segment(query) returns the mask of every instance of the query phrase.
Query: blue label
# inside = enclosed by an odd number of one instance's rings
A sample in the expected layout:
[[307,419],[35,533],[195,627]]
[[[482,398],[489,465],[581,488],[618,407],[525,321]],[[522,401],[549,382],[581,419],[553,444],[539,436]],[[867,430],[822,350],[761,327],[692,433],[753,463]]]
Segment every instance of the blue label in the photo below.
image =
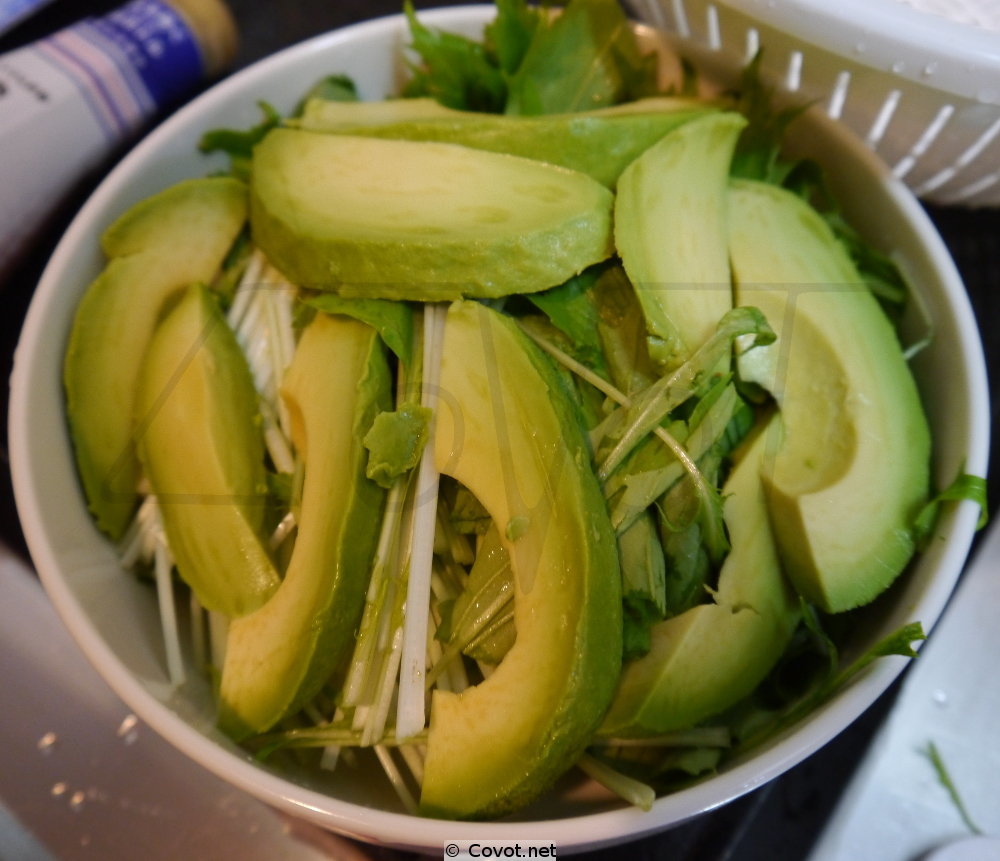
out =
[[116,46],[127,59],[156,104],[161,107],[170,104],[198,86],[203,76],[203,66],[198,44],[184,19],[170,6],[158,0],[133,0],[108,15],[87,22],[103,37]]

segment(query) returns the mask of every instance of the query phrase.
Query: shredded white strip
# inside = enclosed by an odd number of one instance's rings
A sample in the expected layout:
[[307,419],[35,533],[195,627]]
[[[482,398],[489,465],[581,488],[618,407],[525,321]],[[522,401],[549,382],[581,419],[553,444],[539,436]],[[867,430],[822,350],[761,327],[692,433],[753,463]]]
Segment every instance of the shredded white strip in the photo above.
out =
[[631,804],[647,812],[652,806],[656,797],[654,789],[649,785],[622,773],[596,758],[585,753],[577,763],[578,767],[593,779]]
[[272,533],[269,542],[271,550],[277,549],[294,529],[296,524],[296,519],[293,512],[287,512]]
[[181,650],[172,579],[173,560],[165,539],[158,541],[154,559],[154,567],[160,616],[164,639],[167,672],[170,682],[175,686],[180,686],[187,680]]
[[334,745],[330,745],[322,749],[320,760],[320,767],[325,770],[330,771],[334,771],[339,762],[341,750],[340,746]]
[[[331,771],[335,770],[340,758],[341,746],[336,744],[331,744],[324,747],[321,754],[320,763],[320,767],[326,770]],[[334,712],[332,722],[338,721],[344,717],[343,710],[338,706]],[[314,722],[319,725],[327,722],[319,715]]]
[[265,443],[272,461],[279,472],[291,473],[294,468],[287,411],[279,395],[280,382],[294,354],[295,344],[292,316],[295,288],[269,265],[259,250],[252,255],[237,287],[227,318],[247,359],[256,389],[260,397]]
[[[631,407],[633,403],[632,399],[607,382],[603,380],[571,357],[550,343],[534,334],[529,328],[521,326],[521,330],[526,334],[540,347],[571,371],[579,375],[621,406],[625,408]],[[682,445],[662,426],[655,426],[652,431],[671,451],[696,483],[700,493],[705,493],[705,481],[696,465]]]
[[352,730],[359,732],[363,732],[369,718],[369,714],[371,709],[369,705],[365,704],[361,704],[355,707],[352,719]]
[[412,814],[416,814],[418,806],[411,792],[391,755],[389,749],[383,745],[375,745],[374,750],[390,782],[407,811]]
[[400,524],[400,507],[403,503],[406,482],[398,481],[391,488],[387,498],[384,517],[372,569],[372,573],[366,597],[366,603],[359,634],[347,679],[342,693],[345,705],[360,705],[367,686],[368,669],[379,641],[382,637],[381,630],[387,625],[386,616],[391,615],[390,587],[393,551]]
[[[397,739],[405,739],[423,730],[426,722],[425,677],[430,588],[439,478],[434,462],[434,438],[436,422],[432,416],[427,441],[420,463],[415,491],[417,504],[414,516],[405,612],[396,725]],[[424,308],[424,331],[422,405],[434,411],[437,405],[444,323],[446,307],[427,304]]]
[[391,708],[402,651],[401,650],[403,628],[396,628],[391,647],[386,657],[386,664],[376,696],[362,735],[362,744],[371,744],[384,736],[389,712]]
[[239,328],[246,310],[253,295],[253,286],[259,283],[265,260],[264,255],[259,250],[255,250],[250,256],[239,282],[228,314],[228,319],[234,330]]
[[146,486],[139,491],[145,495],[120,545],[119,552],[123,567],[130,569],[140,562],[153,563],[158,541],[166,541],[162,533],[162,525],[160,521],[158,503]]

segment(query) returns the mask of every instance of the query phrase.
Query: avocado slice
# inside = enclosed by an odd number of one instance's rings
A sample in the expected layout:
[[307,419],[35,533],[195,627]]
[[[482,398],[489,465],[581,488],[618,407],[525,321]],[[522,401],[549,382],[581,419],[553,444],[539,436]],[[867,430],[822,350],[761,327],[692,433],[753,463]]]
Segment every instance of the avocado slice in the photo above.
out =
[[432,301],[468,296],[489,297],[542,290],[556,285],[613,253],[611,222],[613,193],[588,176],[537,161],[444,143],[388,140],[275,128],[254,150],[251,188],[251,221],[253,237],[272,263],[294,283],[347,296]]
[[[536,116],[517,116],[453,110],[436,104],[411,106],[411,102],[424,102],[429,100],[400,99],[383,103],[380,110],[372,112],[371,103],[310,100],[296,126],[313,131],[419,141],[435,141],[534,159],[585,173],[610,188],[614,187],[622,171],[643,152],[679,125],[715,109],[693,100],[676,97],[652,97],[626,103],[625,108],[606,108],[567,114]],[[395,104],[398,117],[394,120],[390,111]]]
[[723,487],[724,517],[732,547],[721,569],[713,600],[652,626],[651,649],[645,656],[624,666],[615,699],[601,727],[600,734],[611,737],[643,737],[688,728],[724,711],[752,692],[769,673],[786,648],[801,616],[796,596],[783,574],[770,527],[760,471],[778,423],[773,419],[763,428],[758,428],[737,453],[738,460]]
[[434,454],[438,469],[465,485],[490,512],[508,550],[513,574],[516,639],[490,678],[460,694],[434,690],[420,807],[426,815],[462,819],[499,816],[533,799],[576,761],[597,727],[612,696],[620,666],[622,644],[621,585],[615,538],[570,392],[549,361],[508,318],[475,301],[454,302],[447,315],[440,386],[449,396],[438,414]]
[[615,209],[615,239],[622,263],[637,292],[646,320],[650,357],[668,370],[678,366],[712,335],[719,320],[733,306],[726,229],[727,182],[733,150],[747,120],[735,112],[717,112],[694,119],[673,130],[634,161],[619,177]]
[[215,298],[205,286],[190,287],[158,326],[146,352],[137,384],[136,403],[137,448],[145,475],[158,502],[166,535],[179,573],[204,607],[233,618],[257,609],[278,587],[279,577],[261,539],[268,498],[257,394],[245,357]]
[[773,186],[751,181],[734,181],[730,191],[731,249],[738,303],[760,307],[778,334],[777,342],[739,357],[740,374],[770,390],[780,406],[785,438],[763,474],[772,521],[786,572],[802,595],[827,612],[838,612],[869,603],[896,578],[914,552],[913,519],[927,497],[929,484],[930,433],[919,395],[892,324],[821,216],[797,196]]
[[389,126],[407,122],[440,119],[449,119],[467,114],[466,112],[450,108],[430,97],[390,98],[371,101],[351,101],[314,97],[307,99],[299,116],[286,120],[286,125],[311,131],[352,133],[356,129],[373,129],[380,126]]
[[358,321],[319,313],[304,331],[280,390],[291,415],[292,441],[304,463],[304,478],[296,539],[283,581],[271,598],[259,609],[230,623],[221,678],[219,727],[236,740],[267,729],[311,699],[351,652],[356,625],[360,622],[386,492],[366,475],[367,454],[362,441],[378,412],[391,408],[391,382],[385,351],[374,329]]
[[101,274],[89,285],[76,311],[63,364],[68,422],[83,490],[98,527],[115,540],[121,537],[136,506],[139,469],[133,438],[136,380],[143,356],[165,303],[194,282],[212,282],[247,218],[246,186],[233,178],[217,177],[183,181],[136,204],[109,226],[102,237],[102,247],[109,260]]

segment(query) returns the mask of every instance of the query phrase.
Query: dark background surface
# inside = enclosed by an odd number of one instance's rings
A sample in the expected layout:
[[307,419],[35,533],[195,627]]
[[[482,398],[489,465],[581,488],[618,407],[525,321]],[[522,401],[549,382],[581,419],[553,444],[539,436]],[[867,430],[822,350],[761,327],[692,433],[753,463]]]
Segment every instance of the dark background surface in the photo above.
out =
[[[898,682],[859,720],[826,747],[782,777],[719,810],[659,836],[580,858],[621,859],[669,858],[674,859],[804,859],[898,691]],[[992,377],[993,415],[997,415],[997,380],[1000,376],[1000,208],[972,210],[927,207],[952,252],[968,288],[979,320]],[[333,28],[399,11],[402,2],[349,0],[228,0],[238,24],[241,42],[235,68],[241,68],[279,49]],[[0,286],[0,371],[6,381],[18,332],[32,291],[58,239],[80,204],[115,158],[72,191],[47,228],[10,276]],[[99,14],[119,4],[105,0],[68,1],[55,4],[0,40],[0,53],[89,14]],[[0,474],[0,531],[9,545],[24,550],[9,485],[6,439],[6,395],[0,441],[3,462]],[[416,9],[462,4],[427,0],[415,3]],[[404,858],[401,854],[379,849],[378,855],[387,859]],[[991,463],[998,460],[994,444]]]

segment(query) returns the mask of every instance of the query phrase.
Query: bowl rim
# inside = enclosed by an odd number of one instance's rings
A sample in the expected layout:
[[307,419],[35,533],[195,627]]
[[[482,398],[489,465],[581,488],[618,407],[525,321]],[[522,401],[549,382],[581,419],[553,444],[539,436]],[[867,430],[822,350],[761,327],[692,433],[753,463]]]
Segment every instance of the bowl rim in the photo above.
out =
[[[53,301],[69,257],[92,217],[138,165],[180,129],[200,117],[211,116],[211,108],[252,90],[253,85],[310,55],[355,39],[396,34],[404,25],[405,16],[396,14],[354,24],[311,38],[262,59],[212,87],[162,123],[115,166],[73,220],[49,261],[28,311],[16,351],[11,381],[9,432],[12,476],[16,503],[31,557],[47,592],[65,626],[117,695],[147,724],[187,756],[244,791],[293,815],[358,840],[408,848],[439,850],[444,840],[553,840],[565,851],[599,848],[661,831],[725,804],[780,775],[816,751],[857,719],[896,678],[905,659],[885,659],[874,664],[837,696],[772,745],[763,764],[755,756],[726,770],[723,774],[658,799],[649,813],[627,807],[543,821],[455,822],[425,818],[363,806],[299,786],[227,751],[153,696],[112,651],[59,574],[57,561],[43,529],[45,496],[27,467],[32,440],[29,403],[33,368],[41,348],[47,304]],[[989,451],[989,411],[984,359],[975,319],[961,280],[942,240],[916,199],[847,131],[829,122],[829,129],[884,177],[887,191],[901,211],[925,235],[948,290],[952,311],[965,334],[963,360],[969,369],[969,399],[974,408],[970,419],[968,468],[983,474]],[[965,562],[978,517],[978,507],[964,502],[955,508],[950,523],[951,540],[939,566],[949,577],[937,577],[920,602],[929,629],[943,610]],[[452,27],[482,25],[496,13],[493,5],[478,4],[421,11],[421,20],[432,26]]]

